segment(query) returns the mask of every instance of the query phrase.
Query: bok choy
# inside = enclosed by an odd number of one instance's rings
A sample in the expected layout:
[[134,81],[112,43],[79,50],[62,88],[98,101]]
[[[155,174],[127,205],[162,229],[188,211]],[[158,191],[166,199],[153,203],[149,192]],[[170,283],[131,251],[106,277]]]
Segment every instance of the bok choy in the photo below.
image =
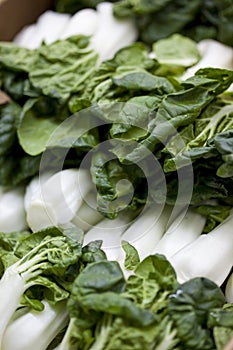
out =
[[[215,349],[218,341],[218,334],[213,335],[213,329],[221,323],[216,316],[224,313],[223,307],[226,302],[223,292],[215,283],[205,278],[193,278],[182,284],[177,283],[175,271],[165,257],[157,254],[149,256],[140,262],[129,278],[125,281],[118,263],[111,261],[101,261],[90,264],[75,278],[68,304],[70,319],[69,325],[61,344],[55,349],[64,350],[78,349],[99,350],[127,349],[164,350],[183,349],[210,350]],[[230,333],[233,329],[233,326],[229,319],[233,316],[232,309],[227,314],[223,316],[225,324]],[[222,339],[224,346],[229,339],[229,334]]]
[[63,233],[58,229],[54,228],[23,237],[23,234],[18,244],[12,245],[12,252],[8,247],[1,257],[2,265],[5,262],[4,257],[8,256],[8,265],[10,260],[14,263],[6,267],[0,281],[0,311],[1,315],[0,326],[0,344],[2,344],[3,336],[7,326],[20,304],[24,305],[28,304],[35,308],[43,309],[43,305],[38,298],[40,294],[49,301],[55,304],[59,301],[66,300],[69,295],[67,282],[65,279],[65,271],[71,266],[78,262],[82,254],[82,236],[79,230],[65,231]]

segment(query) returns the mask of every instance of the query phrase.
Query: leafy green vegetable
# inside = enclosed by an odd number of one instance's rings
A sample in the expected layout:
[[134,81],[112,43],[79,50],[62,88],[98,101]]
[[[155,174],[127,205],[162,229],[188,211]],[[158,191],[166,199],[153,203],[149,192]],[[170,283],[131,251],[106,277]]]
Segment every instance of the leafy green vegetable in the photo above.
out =
[[22,72],[29,73],[31,69],[31,68],[35,63],[35,52],[30,50],[26,48],[23,48],[18,46],[13,43],[7,42],[1,42],[0,49],[0,64],[8,70],[11,71],[13,67],[13,71],[16,72]]
[[22,151],[21,147],[18,144],[17,135],[17,131],[19,123],[21,111],[21,107],[15,102],[12,99],[8,104],[0,106],[0,174],[0,184],[7,186],[13,186],[23,182],[23,180],[34,175],[38,172],[39,166],[39,161],[38,157],[31,157]]
[[93,181],[96,186],[98,192],[97,197],[99,211],[104,215],[110,218],[115,218],[119,211],[129,207],[136,210],[139,202],[143,203],[146,198],[146,191],[144,198],[141,190],[140,198],[137,198],[137,192],[132,199],[133,185],[136,191],[138,191],[140,186],[141,170],[135,165],[126,165],[122,164],[110,154],[109,156],[104,152],[98,151],[93,155],[90,169]]
[[233,335],[233,326],[232,322],[233,318],[233,305],[231,304],[225,304],[223,308],[219,310],[219,309],[211,311],[208,318],[208,322],[213,329],[213,333],[216,345],[217,350],[221,349],[232,339]]
[[160,39],[165,38],[175,33],[180,33],[188,36],[197,41],[207,38],[212,38],[231,46],[233,45],[232,36],[233,31],[232,20],[232,4],[230,0],[207,0],[203,1],[197,0],[189,2],[182,0],[171,0],[150,2],[150,0],[122,0],[114,3],[114,13],[117,18],[133,17],[139,31],[139,39],[150,44]]
[[[98,189],[97,200],[98,210],[106,216],[113,218],[121,211],[129,207],[136,210],[148,200],[172,204],[176,201],[179,185],[179,177],[175,174],[182,171],[186,180],[184,186],[190,187],[189,174],[194,178],[192,204],[199,205],[204,201],[214,198],[231,201],[232,191],[231,177],[233,172],[232,157],[229,145],[231,141],[231,115],[232,101],[223,94],[233,81],[233,76],[230,70],[208,68],[199,70],[194,76],[182,82],[176,78],[180,71],[173,63],[163,63],[164,45],[179,48],[178,57],[183,57],[185,45],[193,58],[198,59],[197,49],[194,42],[180,35],[176,35],[153,44],[158,58],[151,57],[148,47],[141,43],[135,43],[118,51],[113,58],[96,66],[97,54],[88,47],[89,39],[84,36],[75,36],[63,41],[58,41],[50,45],[43,45],[38,49],[31,51],[4,43],[0,47],[1,55],[0,59],[1,83],[6,92],[13,95],[12,103],[1,107],[2,123],[6,123],[2,143],[3,153],[0,157],[0,183],[10,186],[27,181],[38,172],[42,153],[46,152],[47,163],[42,168],[51,169],[60,161],[65,166],[78,166],[87,152],[94,149],[90,154],[92,180]],[[13,55],[17,54],[22,57],[27,57],[26,64],[22,65],[20,59],[14,64]],[[166,179],[167,186],[166,195],[162,182]],[[137,7],[143,12],[139,1]],[[14,109],[14,113],[8,113],[10,108]],[[105,146],[102,150],[97,144]],[[155,6],[164,7],[162,3]]]
[[[0,48],[0,55],[1,53],[0,64],[9,71],[23,72],[28,74],[29,82],[35,90],[34,93],[42,93],[47,96],[58,99],[61,102],[66,101],[72,92],[76,92],[83,87],[83,83],[92,72],[97,61],[98,54],[89,48],[89,40],[87,36],[77,35],[64,40],[54,42],[50,45],[43,45],[37,49],[31,50],[19,47],[12,43],[1,43]],[[27,87],[24,86],[23,93],[28,94]]]
[[83,88],[83,84],[94,69],[97,61],[98,56],[97,53],[92,50],[88,47],[89,42],[87,37],[81,36],[75,36],[62,41],[58,41],[50,45],[46,45],[42,46],[36,51],[37,55],[33,70],[31,67],[29,74],[30,83],[45,95],[56,98],[64,102],[69,97],[71,93],[79,91]]
[[33,233],[25,232],[20,232],[10,233],[9,236],[0,235],[1,269],[0,289],[1,301],[0,307],[2,316],[0,323],[1,342],[3,333],[9,321],[19,306],[26,305],[38,311],[42,311],[44,307],[42,301],[47,301],[51,304],[54,305],[61,301],[66,301],[69,296],[72,284],[74,280],[82,269],[90,263],[101,261],[107,259],[104,253],[101,249],[101,241],[91,242],[83,248],[83,232],[77,228],[63,229],[52,227],[47,229]]
[[213,349],[214,344],[207,326],[207,317],[212,308],[221,308],[225,302],[225,298],[219,287],[209,280],[202,278],[194,278],[183,284],[178,287],[175,293],[170,295],[168,302],[168,308],[170,316],[174,320],[182,346],[188,349]]
[[133,152],[125,157],[128,160],[135,161],[139,158],[143,157],[143,153],[141,149],[145,146],[149,148],[153,152],[155,149],[157,144],[166,142],[177,130],[181,126],[185,126],[191,124],[200,114],[209,103],[213,101],[214,97],[224,91],[228,87],[229,87],[233,80],[233,75],[231,71],[211,68],[206,68],[198,71],[194,77],[187,79],[184,83],[184,90],[174,93],[168,94],[164,98],[159,106],[154,123],[154,127],[149,136],[141,142],[142,147],[138,146]]
[[[65,282],[64,275],[67,268],[71,265],[75,264],[79,259],[82,253],[82,237],[79,232],[68,232],[63,234],[58,229],[50,230],[53,235],[51,238],[46,231],[37,234],[36,240],[41,239],[39,243],[31,248],[31,242],[35,243],[34,236],[23,235],[23,240],[21,240],[19,246],[14,248],[14,253],[17,258],[23,249],[22,257],[6,268],[0,281],[1,307],[1,328],[0,326],[1,341],[6,326],[19,304],[21,299],[22,304],[29,304],[37,309],[40,302],[39,295],[54,303],[67,298],[69,294],[67,290],[61,287],[62,281],[65,287]],[[36,286],[42,286],[39,294],[37,287],[34,294],[32,289],[30,293],[24,294],[29,289]],[[60,281],[56,281],[57,277]]]
[[[153,343],[169,342],[170,346],[176,344],[175,332],[170,332],[171,324],[167,318],[163,319],[153,311],[163,309],[168,292],[164,290],[169,290],[176,283],[173,270],[163,258],[154,256],[142,263],[141,269],[136,270],[135,275],[130,277],[128,281],[124,280],[123,274],[117,262],[104,261],[88,265],[74,282],[71,296],[68,302],[68,308],[70,312],[72,322],[68,334],[70,340],[63,343],[69,348],[69,341],[73,342],[77,349],[114,349],[118,346],[126,346],[127,349],[140,349],[142,345],[149,350]],[[160,319],[162,322],[162,326],[157,325]],[[156,280],[156,276],[160,276],[159,281]]]
[[[112,198],[110,194],[115,187],[113,183],[109,186],[109,179],[113,178],[110,172],[112,166],[119,168],[118,159],[121,164],[121,169],[126,168],[119,177],[128,179],[135,188],[135,194],[133,198],[139,203],[144,198],[145,190],[138,198],[136,176],[130,170],[137,165],[142,171],[137,173],[140,188],[147,188],[146,181],[154,185],[150,189],[150,197],[157,201],[166,200],[160,192],[161,184],[158,180],[162,180],[155,167],[150,166],[153,157],[158,159],[165,172],[167,183],[167,203],[173,204],[177,198],[179,179],[174,173],[183,170],[183,177],[187,178],[187,186],[190,186],[190,173],[194,178],[194,187],[192,203],[200,205],[203,201],[213,198],[225,198],[230,197],[232,159],[229,146],[227,149],[220,137],[227,136],[227,146],[231,139],[231,114],[232,106],[231,101],[223,100],[221,93],[233,82],[232,72],[228,70],[209,68],[198,70],[196,75],[184,81],[182,85],[173,85],[175,92],[157,90],[144,94],[141,80],[134,85],[132,81],[124,80],[127,76],[125,72],[121,82],[121,88],[129,84],[129,91],[135,89],[140,83],[140,96],[131,97],[126,101],[112,103],[112,98],[106,93],[103,101],[101,95],[99,102],[102,113],[101,117],[105,122],[110,124],[109,135],[112,139],[105,154],[100,157],[109,159],[99,163],[100,152],[92,157],[92,175],[98,190],[98,207],[103,213],[110,212],[111,202],[117,212],[117,199],[122,195],[115,190]],[[116,89],[114,98],[118,101],[122,98]],[[109,151],[115,155],[114,160],[110,160]],[[109,87],[113,92],[115,86],[110,83]],[[108,98],[110,107],[106,107],[105,103]],[[209,171],[208,178],[203,174]],[[128,195],[132,192],[129,185]],[[229,181],[222,180],[228,176]],[[122,208],[120,200],[119,208]],[[108,76],[107,81],[111,81]]]
[[[121,347],[128,350],[153,349],[173,350],[177,349],[216,349],[216,338],[214,334],[220,325],[231,330],[232,324],[231,309],[225,310],[225,298],[220,288],[213,282],[205,278],[197,278],[190,280],[183,284],[178,284],[174,270],[164,256],[156,254],[148,257],[138,264],[131,276],[126,281],[117,262],[111,261],[101,261],[88,265],[78,276],[74,282],[70,298],[68,302],[68,308],[71,319],[67,330],[59,349],[79,349],[100,350],[104,349],[111,350]],[[225,344],[229,337],[225,337],[223,344]]]
[[40,101],[37,99],[29,99],[25,104],[22,111],[20,125],[18,129],[18,134],[19,142],[25,152],[33,156],[40,154],[45,151],[48,141],[52,134],[60,124],[56,117],[52,117],[51,107],[48,115],[42,116],[38,113],[37,105],[40,105]]
[[[0,106],[1,139],[0,162],[1,166],[0,181],[3,185],[12,186],[29,179],[39,171],[40,155],[45,149],[48,141],[56,128],[71,114],[68,108],[68,100],[74,92],[77,93],[83,89],[85,82],[95,68],[98,56],[95,52],[88,47],[89,38],[82,36],[75,36],[65,40],[56,42],[50,45],[43,45],[35,50],[29,50],[10,43],[0,42],[0,72],[2,89],[12,98],[9,104]],[[76,140],[76,146],[84,149],[88,149],[96,144],[96,137],[91,133]],[[59,144],[59,148],[67,146]],[[70,142],[67,148],[71,147]]]

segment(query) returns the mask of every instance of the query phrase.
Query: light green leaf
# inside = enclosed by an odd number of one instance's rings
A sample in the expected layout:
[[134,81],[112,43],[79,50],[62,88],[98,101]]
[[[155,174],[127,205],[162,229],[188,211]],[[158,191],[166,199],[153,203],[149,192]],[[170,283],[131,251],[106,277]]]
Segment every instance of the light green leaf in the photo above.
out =
[[37,155],[45,151],[48,142],[50,138],[52,133],[55,131],[59,124],[57,120],[52,117],[48,118],[42,117],[38,117],[35,111],[32,110],[33,105],[37,102],[37,99],[31,99],[25,104],[22,113],[22,120],[20,126],[18,130],[18,136],[19,142],[22,147],[26,153],[33,156]]
[[126,254],[125,260],[124,264],[126,269],[129,270],[133,270],[136,268],[140,261],[139,255],[137,251],[131,244],[126,241],[122,241],[122,247],[124,250]]
[[189,67],[197,63],[201,57],[196,44],[193,40],[180,34],[174,34],[169,37],[158,41],[153,44],[153,50],[159,62],[163,64],[177,65],[180,66]]

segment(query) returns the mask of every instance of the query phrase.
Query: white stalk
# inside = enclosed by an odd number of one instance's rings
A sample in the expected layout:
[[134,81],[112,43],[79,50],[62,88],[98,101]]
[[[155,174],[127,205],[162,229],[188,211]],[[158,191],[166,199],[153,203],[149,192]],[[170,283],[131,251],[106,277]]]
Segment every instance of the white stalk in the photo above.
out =
[[116,260],[121,250],[121,239],[122,233],[126,230],[129,225],[133,215],[129,212],[124,212],[119,214],[117,218],[113,219],[109,219],[105,218],[103,219],[89,230],[84,237],[84,245],[94,240],[103,240],[102,247],[101,247],[105,252],[109,260]]
[[[136,248],[139,254],[141,260],[147,256],[152,253],[156,245],[159,241],[165,232],[167,224],[171,214],[172,208],[167,206],[164,209],[163,205],[152,205],[152,206],[136,218],[134,222],[121,237],[121,240],[124,240],[128,242]],[[124,257],[122,254],[122,258]]]
[[20,46],[30,49],[35,49],[39,47],[44,40],[46,44],[50,44],[59,39],[59,38],[64,31],[68,24],[71,17],[71,15],[63,13],[58,13],[54,11],[49,10],[40,15],[36,23],[26,26],[14,37],[14,43]]
[[42,229],[49,226],[57,226],[67,224],[72,220],[76,213],[83,203],[83,199],[93,187],[90,176],[88,171],[83,169],[65,169],[53,175],[46,180],[42,179],[42,183],[36,193],[32,198],[30,203],[27,208],[27,221],[30,228],[34,231]]
[[233,214],[232,214],[212,231],[209,233],[200,235],[197,239],[180,250],[169,259],[176,271],[178,280],[181,283],[195,277],[205,277],[210,279],[220,286],[221,286],[228,275],[233,265],[233,237],[232,233],[233,219]]
[[181,249],[187,245],[195,240],[202,232],[206,222],[206,218],[198,213],[197,213],[189,209],[186,213],[182,212],[175,220],[162,237],[157,244],[154,249],[153,254],[157,253],[162,254],[169,258]]
[[55,306],[51,306],[47,301],[43,301],[44,307],[44,311],[38,311],[32,310],[19,317],[8,325],[4,334],[3,339],[2,346],[1,350],[42,350],[46,349],[51,342],[60,331],[67,325],[69,320],[65,302],[58,302]]
[[20,32],[16,33],[18,34],[14,37],[13,41],[16,45],[30,49],[34,49],[34,45],[33,41],[36,34],[37,29],[37,25],[35,24],[25,26]]
[[34,200],[40,196],[41,186],[54,174],[49,173],[45,173],[38,176],[34,177],[27,186],[26,189],[24,199],[24,206],[26,211],[27,211],[32,201],[33,200]]
[[4,332],[13,314],[17,308],[19,304],[20,299],[25,290],[25,282],[23,278],[19,275],[17,271],[14,270],[14,268],[8,268],[4,274],[0,281],[0,316],[1,314],[0,321],[0,349],[2,349],[1,345]]
[[91,47],[99,53],[99,62],[112,58],[117,51],[122,48],[132,43],[136,40],[137,36],[137,31],[135,25],[131,19],[123,20],[119,20],[114,17],[112,11],[112,3],[104,2],[97,5],[98,22],[98,26],[94,34],[91,39]]
[[0,232],[8,232],[19,231],[23,230],[27,228],[26,213],[24,207],[24,189],[21,187],[8,191],[6,191],[1,186],[0,191]]
[[84,9],[79,11],[71,17],[68,23],[63,31],[60,36],[60,39],[65,39],[73,35],[77,35],[79,34],[86,35],[88,36],[93,35],[97,28],[98,24],[98,16],[97,12],[93,9]]
[[37,29],[35,41],[37,44],[38,48],[41,44],[44,40],[46,44],[50,44],[59,39],[61,34],[62,34],[69,23],[71,16],[71,15],[64,13],[60,13],[53,11],[49,10],[45,12],[38,18],[37,25]]
[[81,206],[78,210],[71,222],[73,224],[81,229],[85,232],[89,230],[95,225],[103,219],[103,217],[98,211],[96,207],[96,194],[94,191],[90,191],[85,197]]

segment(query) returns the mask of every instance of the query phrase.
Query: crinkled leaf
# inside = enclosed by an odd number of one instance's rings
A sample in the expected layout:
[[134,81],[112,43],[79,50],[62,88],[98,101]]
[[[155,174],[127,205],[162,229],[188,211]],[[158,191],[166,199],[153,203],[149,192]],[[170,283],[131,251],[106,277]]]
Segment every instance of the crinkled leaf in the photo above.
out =
[[121,244],[122,244],[122,247],[126,255],[125,257],[124,264],[125,268],[128,270],[133,270],[136,268],[140,261],[140,258],[138,253],[136,249],[128,242],[123,240]]
[[198,350],[213,349],[214,345],[213,340],[210,335],[210,331],[207,326],[207,318],[212,309],[222,307],[226,301],[223,293],[219,287],[213,282],[205,278],[200,278],[196,277],[178,286],[176,292],[170,295],[168,302],[168,311],[175,324],[179,338],[183,347]]
[[11,70],[27,72],[28,73],[32,68],[35,63],[36,56],[34,51],[29,49],[18,46],[13,43],[7,42],[0,42],[0,64],[7,68]]
[[81,90],[85,81],[90,75],[92,73],[97,61],[98,54],[87,47],[88,43],[88,38],[84,36],[75,36],[77,37],[72,37],[65,40],[57,41],[50,45],[42,45],[37,51],[37,59],[33,70],[30,71],[29,78],[33,86],[41,90],[43,94],[64,101],[73,93]]
[[159,284],[160,288],[167,290],[171,289],[172,290],[177,284],[176,275],[175,271],[172,266],[169,262],[165,257],[165,256],[158,254],[154,254],[156,255],[151,255],[146,258],[139,264],[135,270],[135,274],[140,277],[146,279],[153,279]]

